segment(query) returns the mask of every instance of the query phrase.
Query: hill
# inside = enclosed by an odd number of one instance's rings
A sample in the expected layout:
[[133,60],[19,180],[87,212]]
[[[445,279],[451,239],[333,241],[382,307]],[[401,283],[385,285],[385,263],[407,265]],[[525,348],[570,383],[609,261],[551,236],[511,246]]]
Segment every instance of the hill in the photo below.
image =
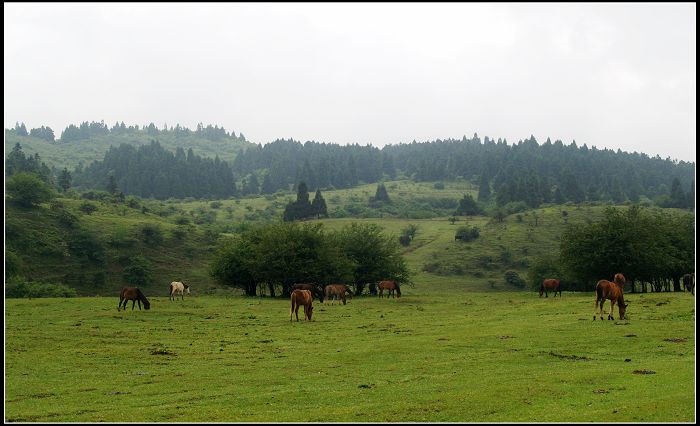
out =
[[[163,294],[169,282],[175,280],[190,282],[198,294],[223,291],[208,275],[208,267],[220,236],[236,232],[252,222],[279,221],[286,203],[293,198],[292,194],[279,192],[273,195],[214,201],[142,200],[130,197],[121,204],[105,199],[60,198],[33,210],[22,209],[9,202],[6,206],[6,249],[19,257],[23,274],[32,280],[65,283],[84,295],[110,295],[127,282],[124,274],[146,273],[145,289],[153,294]],[[352,221],[377,223],[389,234],[397,238],[408,225],[417,225],[417,233],[410,245],[401,249],[414,275],[414,284],[417,289],[431,288],[469,290],[523,290],[506,282],[505,273],[512,270],[526,280],[528,268],[538,257],[557,253],[561,235],[567,226],[592,222],[602,216],[606,205],[559,205],[514,212],[500,220],[482,215],[450,219],[452,209],[431,208],[430,205],[452,205],[466,193],[475,194],[475,188],[468,182],[449,182],[442,191],[427,182],[395,181],[385,184],[393,201],[389,205],[370,207],[368,200],[377,185],[365,185],[352,189],[323,192],[331,217],[319,220],[329,229],[337,229]],[[479,228],[479,238],[469,242],[455,241],[456,230],[462,226]],[[86,214],[85,203],[97,207],[94,212]],[[686,210],[664,209],[679,214],[690,214]]]
[[163,147],[172,152],[180,148],[186,151],[191,148],[195,154],[204,157],[214,157],[218,155],[221,160],[231,162],[242,149],[252,145],[243,135],[228,134],[224,131],[212,135],[205,132],[206,127],[201,131],[168,131],[158,130],[149,132],[148,127],[141,129],[131,127],[131,131],[104,131],[87,133],[78,139],[67,139],[49,140],[38,137],[19,135],[15,129],[5,129],[5,154],[9,153],[16,143],[20,143],[25,153],[31,154],[38,153],[46,164],[60,170],[65,167],[72,171],[82,163],[85,167],[95,161],[102,160],[111,146],[117,147],[122,144],[137,146],[147,145],[153,140],[157,140]]

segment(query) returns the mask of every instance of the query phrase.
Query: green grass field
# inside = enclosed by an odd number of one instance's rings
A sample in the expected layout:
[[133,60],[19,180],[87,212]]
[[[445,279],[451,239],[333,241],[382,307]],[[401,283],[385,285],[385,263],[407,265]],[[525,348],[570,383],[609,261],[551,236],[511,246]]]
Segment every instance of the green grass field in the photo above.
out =
[[118,297],[58,299],[7,299],[5,315],[5,420],[13,422],[250,422],[361,422],[444,422],[693,422],[695,418],[695,321],[694,298],[686,293],[627,294],[629,320],[593,321],[593,294],[564,292],[563,298],[540,298],[533,292],[475,292],[431,290],[418,286],[405,288],[401,299],[356,298],[344,306],[315,303],[313,322],[289,322],[289,302],[285,299],[204,296],[194,295],[173,303],[166,297],[151,297],[152,310],[117,312]]

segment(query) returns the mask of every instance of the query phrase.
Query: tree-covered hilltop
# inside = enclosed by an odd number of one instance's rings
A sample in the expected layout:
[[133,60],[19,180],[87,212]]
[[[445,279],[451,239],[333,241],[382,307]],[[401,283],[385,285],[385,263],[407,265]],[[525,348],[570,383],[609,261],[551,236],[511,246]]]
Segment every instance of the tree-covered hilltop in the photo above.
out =
[[[222,188],[230,181],[223,168],[228,167],[236,178],[242,195],[268,194],[291,191],[299,181],[305,181],[309,190],[351,188],[360,184],[376,183],[400,177],[421,181],[447,181],[462,179],[479,186],[478,203],[500,207],[519,202],[532,209],[545,204],[579,203],[585,201],[620,204],[629,201],[634,203],[648,199],[663,207],[690,208],[694,206],[694,162],[676,161],[636,152],[630,153],[575,144],[566,145],[559,140],[539,143],[533,136],[510,145],[504,140],[478,137],[405,143],[378,148],[370,145],[342,145],[279,139],[265,145],[249,143],[242,134],[237,135],[217,126],[198,125],[195,131],[179,126],[158,128],[152,124],[141,128],[117,123],[110,128],[103,123],[85,122],[78,126],[70,125],[62,132],[59,141],[50,142],[38,136],[53,133],[50,128],[42,127],[28,131],[23,123],[6,130],[6,153],[19,142],[27,153],[39,153],[41,159],[54,168],[54,176],[67,163],[72,164],[76,184],[91,189],[104,189],[109,174],[155,175],[162,174],[158,188],[143,187],[156,184],[157,176],[120,187],[125,193],[162,198],[189,196],[199,198],[236,195],[237,188]],[[188,189],[179,189],[182,176],[176,176],[172,160],[187,151],[204,159],[218,157],[222,164],[215,165],[214,182],[206,182],[208,171],[200,173],[198,183],[182,182]],[[149,145],[155,140],[163,150],[119,150],[122,156],[140,156],[138,160],[120,160],[114,165],[115,151],[109,152],[110,147],[124,144],[140,146]],[[87,169],[90,174],[80,178]]]
[[127,126],[122,122],[116,123],[111,127],[104,123],[95,121],[69,125],[59,133],[47,126],[42,126],[28,130],[24,123],[17,123],[14,128],[5,129],[5,152],[8,153],[18,142],[28,153],[39,153],[48,165],[59,169],[66,168],[73,170],[82,162],[84,167],[97,160],[102,160],[110,146],[118,146],[124,143],[137,146],[149,144],[151,140],[157,140],[165,148],[173,152],[179,147],[186,151],[191,148],[196,155],[214,158],[217,154],[222,160],[231,162],[241,149],[251,145],[242,133],[228,132],[225,128],[210,124],[205,126],[200,123],[194,131],[178,124],[171,126],[165,124],[159,128],[153,123],[144,126],[134,125]]
[[574,142],[568,146],[559,141],[547,141],[541,145],[533,137],[509,146],[505,140],[481,139],[475,134],[473,138],[438,140],[430,142],[390,145],[380,149],[370,146],[351,145],[343,146],[313,142],[302,143],[292,140],[278,140],[270,144],[253,146],[240,153],[232,163],[235,175],[256,174],[264,180],[259,191],[264,194],[287,189],[299,181],[304,180],[310,188],[346,188],[354,186],[359,182],[372,183],[402,175],[418,181],[438,181],[462,178],[480,185],[479,202],[491,201],[500,206],[513,202],[523,202],[533,209],[544,203],[560,204],[565,202],[602,201],[621,203],[627,200],[638,202],[642,196],[656,200],[663,206],[686,208],[692,206],[694,195],[694,163],[651,157],[642,153],[629,153],[578,145]]
[[[213,159],[198,157],[191,148],[186,152],[179,146],[174,154],[165,149],[155,140],[148,145],[136,147],[132,145],[123,144],[116,148],[111,146],[102,161],[96,161],[84,169],[76,168],[74,182],[76,187],[106,189],[111,192],[118,190],[128,194],[159,199],[188,197],[218,199],[239,195],[230,166],[225,162],[221,161],[218,156]],[[110,180],[115,188],[109,189]]]
[[268,194],[281,189],[286,190],[300,181],[305,181],[310,188],[346,188],[356,186],[359,182],[369,183],[376,182],[387,176],[393,177],[396,173],[391,158],[376,147],[371,146],[327,144],[309,141],[303,144],[292,139],[286,140],[279,139],[268,144],[252,146],[241,152],[233,162],[233,169],[237,175],[259,174],[263,177],[259,193]]

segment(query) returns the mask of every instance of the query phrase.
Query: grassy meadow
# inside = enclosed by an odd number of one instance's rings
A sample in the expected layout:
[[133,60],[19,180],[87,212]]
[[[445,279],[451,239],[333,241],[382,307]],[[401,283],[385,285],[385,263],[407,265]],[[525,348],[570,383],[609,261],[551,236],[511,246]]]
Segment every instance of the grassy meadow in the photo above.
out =
[[539,298],[536,293],[507,291],[467,292],[447,286],[441,291],[418,285],[404,288],[402,299],[357,297],[344,306],[315,303],[313,321],[289,321],[289,302],[283,299],[193,295],[174,302],[165,297],[151,297],[151,311],[117,311],[118,297],[92,297],[61,299],[5,299],[5,420],[12,422],[366,422],[502,422],[693,422],[695,418],[695,321],[694,298],[686,293],[627,294],[629,320],[593,321],[593,294],[564,292],[563,298]]

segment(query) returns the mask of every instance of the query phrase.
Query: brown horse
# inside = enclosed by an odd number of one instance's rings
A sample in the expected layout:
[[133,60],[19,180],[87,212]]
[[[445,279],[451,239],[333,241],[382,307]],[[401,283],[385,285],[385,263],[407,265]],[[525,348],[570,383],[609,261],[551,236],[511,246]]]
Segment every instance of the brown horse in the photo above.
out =
[[317,285],[313,283],[297,283],[292,286],[290,290],[308,290],[312,292],[312,296],[317,298],[322,304],[324,299],[323,292],[319,289]]
[[687,291],[691,292],[691,295],[694,295],[694,273],[690,273],[692,274],[685,274],[682,278],[684,287]]
[[[616,283],[605,280],[600,280],[596,285],[596,299],[593,318],[594,321],[598,310],[598,306],[600,303],[600,318],[603,319],[603,305],[606,299],[610,301],[610,311],[608,317],[609,320],[614,320],[613,311],[616,302],[618,305],[620,320],[625,320],[625,313],[627,305],[624,300],[623,292],[624,278],[620,273],[615,276]],[[623,278],[622,285],[617,281],[618,275]]]
[[[396,297],[401,298],[401,293],[400,286],[398,282],[393,280],[386,280],[384,281],[380,281],[378,285],[379,293],[379,297],[383,297],[383,292],[385,289],[388,290],[387,298],[392,297]],[[396,292],[396,296],[394,296],[394,292]]]
[[624,289],[625,283],[626,285],[626,280],[623,274],[619,273],[618,273],[614,275],[614,281],[620,288]]
[[293,290],[291,294],[291,302],[290,317],[290,321],[292,321],[292,313],[295,313],[297,321],[299,321],[298,312],[300,306],[304,306],[304,315],[305,319],[310,321],[312,317],[313,308],[312,303],[313,300],[311,290]]
[[346,285],[340,284],[329,284],[324,288],[325,300],[332,300],[332,306],[335,300],[342,300],[344,306],[346,303],[346,293],[349,293],[351,300],[352,298],[352,293],[350,289]]
[[546,298],[548,295],[548,291],[553,291],[555,298],[558,291],[561,298],[561,291],[560,280],[556,279],[549,279],[545,279],[542,284],[539,291],[540,298],[544,293]]
[[123,287],[120,293],[120,299],[118,307],[118,311],[121,309],[123,301],[123,307],[126,311],[126,306],[129,300],[133,301],[132,302],[132,311],[134,308],[134,304],[138,301],[139,308],[141,311],[141,304],[143,301],[144,308],[149,311],[150,307],[150,303],[140,289],[136,287]]

